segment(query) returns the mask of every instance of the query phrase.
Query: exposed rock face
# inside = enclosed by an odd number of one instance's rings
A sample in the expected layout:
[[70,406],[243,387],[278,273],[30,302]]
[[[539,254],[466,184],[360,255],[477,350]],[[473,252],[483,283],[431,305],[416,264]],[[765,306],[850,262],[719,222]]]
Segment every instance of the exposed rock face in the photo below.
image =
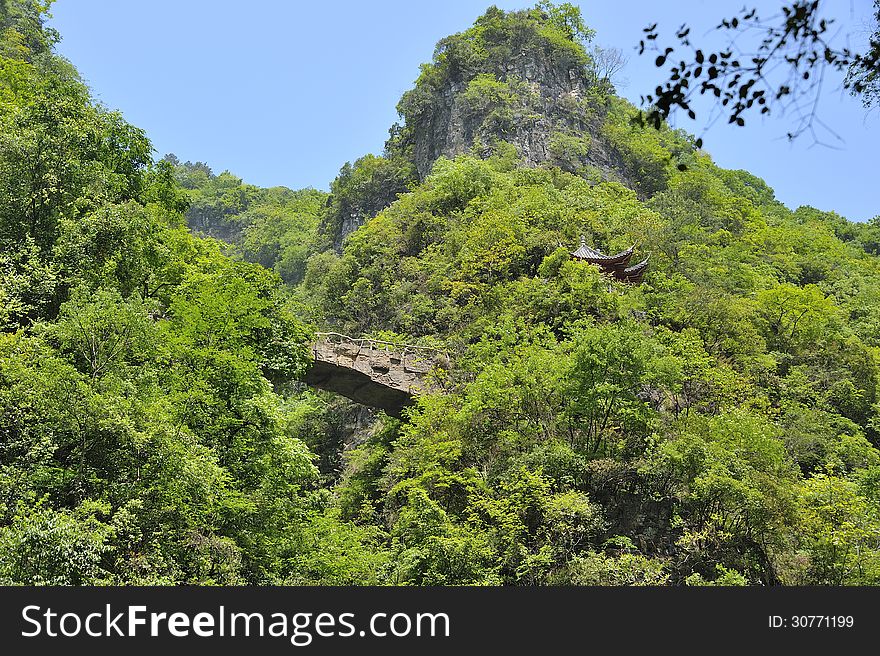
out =
[[400,193],[406,191],[408,183],[415,177],[414,169],[411,163],[403,157],[390,158],[368,155],[357,160],[354,164],[346,163],[331,186],[331,196],[321,226],[321,230],[336,251],[341,251],[344,239],[367,220],[395,201]]
[[429,173],[434,162],[441,156],[450,158],[473,151],[475,145],[482,144],[487,154],[492,143],[499,140],[512,144],[525,164],[534,165],[559,159],[552,151],[550,142],[554,131],[574,134],[588,132],[588,126],[578,115],[578,106],[590,84],[585,70],[552,61],[541,53],[525,52],[493,74],[495,79],[513,89],[514,103],[506,117],[491,117],[499,108],[489,101],[482,107],[476,106],[474,96],[480,92],[470,84],[472,80],[448,79],[429,110],[417,118],[412,128],[412,156],[419,175],[422,179]]
[[588,173],[629,184],[623,162],[602,129],[613,87],[607,79],[599,77],[579,41],[548,36],[546,18],[532,12],[502,12],[492,9],[476,23],[479,27],[440,41],[432,64],[427,66],[414,88],[404,94],[397,108],[404,122],[385,146],[389,153],[405,153],[412,161],[421,180],[427,176],[438,157],[450,158],[467,153],[483,157],[512,148],[523,165],[534,166],[548,163],[573,173]]
[[206,207],[200,204],[193,204],[188,209],[185,216],[189,228],[195,235],[209,237],[233,244],[240,242],[243,227],[242,223],[235,220],[237,217],[231,212],[226,212],[210,207]]
[[337,195],[334,201],[331,215],[340,223],[333,236],[333,246],[337,251],[341,251],[344,239],[367,220],[395,201],[400,193],[406,191],[408,179],[406,172],[401,173],[396,168],[385,163],[374,164],[368,172],[369,177],[368,181],[359,183],[355,193]]

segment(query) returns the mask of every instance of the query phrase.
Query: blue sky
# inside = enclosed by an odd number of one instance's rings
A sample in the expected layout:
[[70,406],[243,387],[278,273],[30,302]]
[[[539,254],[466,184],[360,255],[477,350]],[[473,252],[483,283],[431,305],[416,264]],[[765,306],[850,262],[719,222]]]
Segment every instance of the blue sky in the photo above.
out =
[[[254,185],[327,188],[342,164],[369,152],[380,153],[390,125],[397,119],[395,104],[418,76],[419,64],[430,60],[436,40],[469,27],[491,0],[395,0],[302,2],[298,0],[188,0],[137,2],[110,0],[56,0],[51,23],[63,35],[58,50],[75,64],[99,100],[148,132],[159,155],[174,151],[182,160],[205,161],[217,172],[227,168]],[[834,150],[804,139],[788,143],[784,118],[754,119],[741,129],[719,123],[703,135],[708,150],[721,167],[746,169],[765,179],[788,206],[811,205],[862,221],[880,214],[878,151],[880,147],[880,110],[867,111],[832,82],[821,98],[818,115],[845,140]],[[745,0],[697,0],[665,3],[647,0],[579,2],[586,22],[597,31],[596,44],[620,48],[629,59],[619,91],[635,103],[662,80],[650,57],[640,57],[634,52],[644,26],[657,21],[668,36],[684,21],[695,27],[692,33],[711,44],[710,26],[741,9]],[[822,0],[854,46],[867,39],[872,0]],[[768,16],[778,12],[779,0],[745,2]],[[497,0],[493,3],[506,10],[526,7],[533,3]],[[681,117],[677,125],[699,135],[703,126]]]

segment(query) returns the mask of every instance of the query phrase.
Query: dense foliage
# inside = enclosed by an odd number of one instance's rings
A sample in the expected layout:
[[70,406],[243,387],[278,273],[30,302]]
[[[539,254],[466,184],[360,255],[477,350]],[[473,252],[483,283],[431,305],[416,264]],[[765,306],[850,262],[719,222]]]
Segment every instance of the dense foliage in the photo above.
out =
[[[554,137],[571,161],[525,166],[518,148],[472,142],[471,154],[437,159],[422,180],[408,142],[457,56],[476,63],[460,93],[483,116],[505,121],[504,104],[519,88],[485,72],[526,47],[586,71],[589,30],[568,4],[507,13],[493,8],[469,31],[447,38],[401,105],[404,124],[394,128],[387,152],[345,166],[328,195],[314,190],[258,189],[229,174],[168,156],[154,163],[145,135],[94,102],[70,65],[54,55],[36,3],[16,2],[4,12],[0,75],[0,581],[12,583],[273,583],[711,585],[880,583],[880,368],[880,221],[860,225],[812,208],[787,209],[764,182],[743,171],[722,170],[683,133],[634,126],[635,109],[598,81],[589,98],[589,130]],[[364,413],[295,382],[308,363],[310,327],[444,346],[454,356],[444,393],[423,396],[403,420]],[[608,253],[636,245],[652,266],[641,287],[612,282],[567,253],[581,236]],[[581,161],[596,141],[627,169],[635,190]]]
[[321,243],[318,238],[318,227],[321,213],[328,200],[327,194],[313,189],[293,190],[282,187],[263,189],[245,183],[227,170],[216,176],[205,163],[180,162],[172,153],[161,160],[171,166],[175,179],[184,190],[188,201],[185,216],[189,228],[198,235],[211,236],[236,245],[238,254],[269,269],[274,269],[284,281],[295,285],[304,276],[306,260]]
[[[0,401],[0,582],[68,584],[143,583],[253,583],[370,580],[370,532],[337,525],[307,446],[292,433],[296,413],[268,381],[295,379],[308,362],[306,328],[292,315],[279,277],[261,266],[228,258],[218,242],[191,237],[181,212],[190,204],[169,162],[151,163],[151,146],[142,132],[94,102],[70,64],[50,52],[54,36],[41,25],[43,8],[32,2],[3,3],[0,78]],[[252,219],[254,233],[275,225],[265,217],[277,207],[321,202],[318,192],[268,192]],[[279,242],[280,270],[296,271],[299,243]]]
[[[342,254],[324,253],[311,258],[303,287],[341,331],[385,331],[442,340],[456,353],[457,379],[444,397],[423,398],[408,422],[370,440],[348,454],[348,468],[338,490],[344,516],[369,525],[380,516],[409,564],[401,579],[417,583],[550,582],[592,583],[735,580],[772,583],[876,583],[880,527],[874,481],[880,472],[877,413],[879,262],[869,253],[875,229],[805,207],[791,213],[775,200],[766,185],[746,173],[718,170],[705,155],[696,155],[687,171],[671,174],[668,186],[645,203],[617,183],[595,184],[559,170],[507,169],[504,163],[466,158],[439,162],[425,183],[352,234]],[[578,233],[611,252],[635,243],[652,246],[651,273],[640,288],[607,282],[591,265],[571,261],[558,242],[574,244]]]

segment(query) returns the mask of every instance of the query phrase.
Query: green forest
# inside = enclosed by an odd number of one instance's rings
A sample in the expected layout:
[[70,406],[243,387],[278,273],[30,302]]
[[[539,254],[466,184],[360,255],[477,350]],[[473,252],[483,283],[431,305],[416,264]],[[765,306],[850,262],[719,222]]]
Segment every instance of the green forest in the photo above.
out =
[[[444,39],[402,99],[384,151],[345,164],[327,191],[255,187],[229,172],[155,152],[147,134],[101,104],[55,45],[61,37],[46,25],[49,2],[4,0],[0,2],[0,585],[880,585],[880,217],[863,224],[809,207],[786,208],[766,183],[745,171],[723,169],[683,130],[638,125],[638,109],[618,95],[596,60],[591,29],[575,7],[545,3],[517,12],[489,8],[469,29]],[[422,394],[400,419],[304,384],[316,331],[442,348],[453,361],[438,392]],[[570,255],[581,239],[608,254],[628,248],[651,263],[641,285],[617,282]]]

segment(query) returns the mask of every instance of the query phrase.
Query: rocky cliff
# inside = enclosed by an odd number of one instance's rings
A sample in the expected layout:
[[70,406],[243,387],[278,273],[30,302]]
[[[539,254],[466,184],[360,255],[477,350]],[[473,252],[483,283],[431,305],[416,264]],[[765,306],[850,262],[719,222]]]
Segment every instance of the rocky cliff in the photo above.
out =
[[330,242],[339,250],[345,237],[395,199],[408,183],[426,178],[438,158],[469,154],[485,158],[494,155],[508,157],[525,166],[553,165],[588,177],[616,180],[635,188],[625,162],[602,127],[614,93],[608,80],[600,76],[586,47],[593,34],[574,16],[534,9],[507,13],[492,6],[470,29],[439,41],[432,62],[424,65],[414,87],[404,94],[397,108],[402,121],[392,127],[384,158],[368,157],[344,168],[334,185],[334,198],[323,226]]

